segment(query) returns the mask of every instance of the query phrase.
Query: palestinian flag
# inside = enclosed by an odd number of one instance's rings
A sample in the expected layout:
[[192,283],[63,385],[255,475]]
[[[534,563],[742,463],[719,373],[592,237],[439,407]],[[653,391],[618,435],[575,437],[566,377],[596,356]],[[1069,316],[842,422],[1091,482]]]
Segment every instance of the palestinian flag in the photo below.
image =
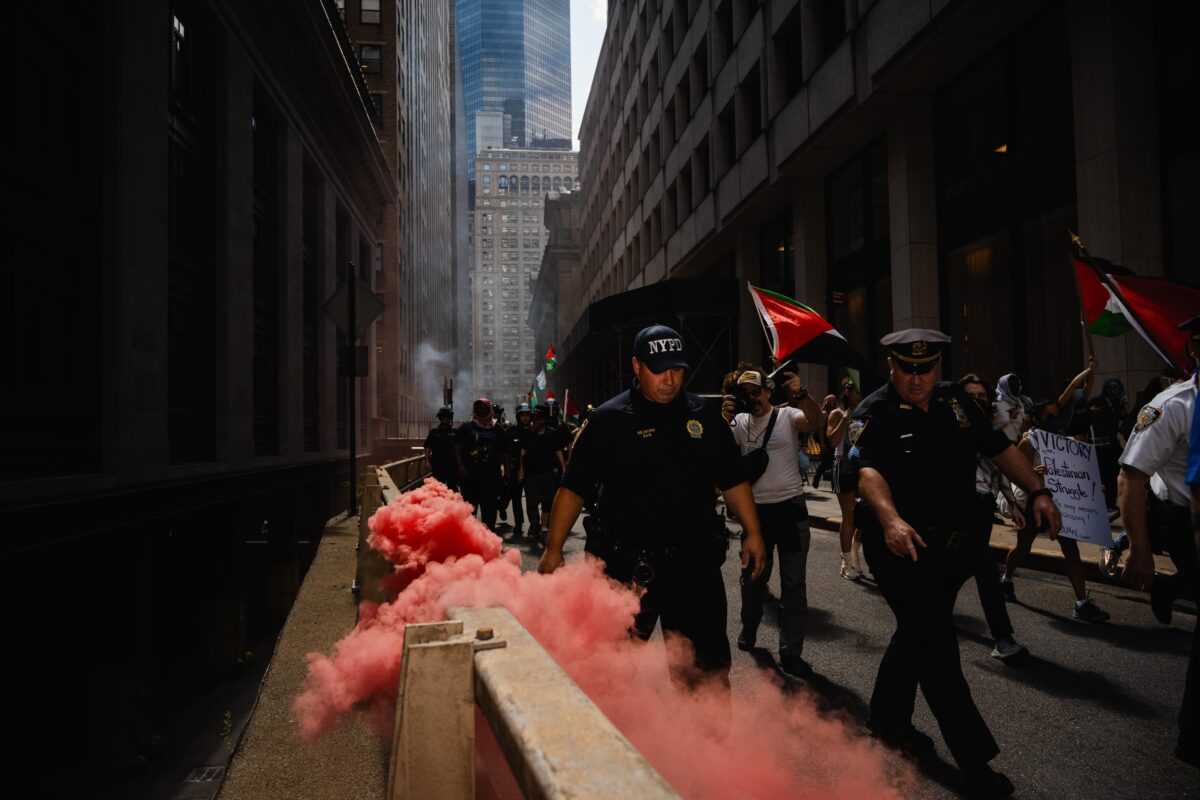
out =
[[1133,329],[1123,308],[1112,287],[1101,279],[1099,271],[1076,257],[1074,261],[1075,273],[1079,288],[1083,306],[1082,310],[1086,326],[1091,333],[1101,336],[1110,337],[1119,336]]
[[1196,315],[1200,308],[1200,288],[1159,279],[1133,275],[1126,269],[1095,258],[1095,266],[1076,258],[1074,265],[1081,296],[1084,321],[1090,331],[1099,335],[1116,336],[1135,329],[1160,357],[1186,374],[1191,370],[1184,354],[1188,332],[1178,330],[1178,325]]
[[552,345],[549,348],[547,353],[544,358],[544,372],[552,372],[557,366],[557,362]]
[[865,360],[833,326],[812,309],[793,299],[777,293],[748,285],[774,358],[782,364],[789,361],[863,368]]

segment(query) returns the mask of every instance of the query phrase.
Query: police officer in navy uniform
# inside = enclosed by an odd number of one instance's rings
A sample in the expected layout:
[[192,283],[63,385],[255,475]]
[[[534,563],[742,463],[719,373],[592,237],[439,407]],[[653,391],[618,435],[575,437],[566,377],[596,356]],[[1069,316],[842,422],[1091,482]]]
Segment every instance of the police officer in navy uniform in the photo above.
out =
[[606,574],[621,582],[637,582],[646,588],[635,623],[636,633],[645,640],[660,620],[664,631],[682,634],[694,644],[696,666],[726,678],[731,656],[727,627],[727,604],[721,568],[729,540],[715,506],[717,487],[746,530],[741,556],[742,564],[756,579],[763,569],[765,551],[749,483],[744,479],[740,452],[718,406],[682,390],[685,371],[689,368],[682,337],[670,327],[656,325],[644,329],[635,336],[632,362],[635,386],[595,408],[578,434],[569,465],[552,506],[548,542],[539,567],[545,574],[563,564],[562,547],[585,502],[599,493],[601,513],[601,542],[593,543],[589,532],[589,549],[604,558]]
[[433,477],[453,490],[458,490],[456,443],[457,432],[453,425],[454,413],[450,406],[443,406],[437,413],[438,425],[430,430],[423,444]]
[[1014,785],[987,765],[1000,751],[973,701],[962,671],[952,614],[958,590],[971,573],[972,543],[964,540],[972,513],[977,452],[990,459],[1002,472],[1033,497],[1034,522],[1056,536],[1061,524],[1059,513],[1041,479],[1001,432],[993,430],[987,411],[955,384],[939,381],[942,349],[951,339],[937,330],[909,329],[886,335],[880,342],[889,351],[889,382],[862,400],[847,427],[848,469],[857,479],[861,500],[856,510],[865,555],[882,594],[897,618],[897,628],[881,661],[870,705],[870,724],[881,739],[921,757],[932,754],[933,741],[911,725],[916,689],[919,684],[949,749],[962,770],[970,797],[1010,797]]
[[[1185,343],[1187,361],[1193,368],[1190,377],[1163,390],[1141,409],[1126,447],[1120,458],[1121,470],[1118,479],[1120,509],[1130,541],[1130,552],[1121,576],[1124,582],[1138,589],[1150,589],[1152,613],[1164,624],[1170,624],[1174,601],[1178,598],[1198,599],[1200,592],[1200,568],[1191,517],[1195,475],[1189,476],[1189,450],[1197,435],[1194,429],[1200,368],[1200,317],[1194,317],[1178,326],[1189,333]],[[1200,644],[1194,629],[1192,650],[1179,717],[1179,735],[1176,756],[1200,768]],[[1153,552],[1159,548],[1169,552],[1177,570],[1175,575],[1155,575]]]

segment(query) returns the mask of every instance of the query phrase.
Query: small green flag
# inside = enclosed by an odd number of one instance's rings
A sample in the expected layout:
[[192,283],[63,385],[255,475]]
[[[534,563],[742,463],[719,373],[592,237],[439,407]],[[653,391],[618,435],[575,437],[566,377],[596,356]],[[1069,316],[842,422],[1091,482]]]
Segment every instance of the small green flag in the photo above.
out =
[[556,368],[557,363],[553,348],[551,344],[544,359],[544,368],[545,372],[551,372]]

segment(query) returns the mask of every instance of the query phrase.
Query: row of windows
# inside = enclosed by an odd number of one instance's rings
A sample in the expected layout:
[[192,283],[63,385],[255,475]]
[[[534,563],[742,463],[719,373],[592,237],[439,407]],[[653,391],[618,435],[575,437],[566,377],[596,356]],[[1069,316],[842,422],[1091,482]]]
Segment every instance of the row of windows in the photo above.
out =
[[[510,169],[514,171],[538,173],[538,172],[551,173],[569,173],[574,174],[575,171],[572,165],[550,165],[546,164],[540,165],[540,170],[538,164],[530,164],[530,165],[514,163],[510,165],[502,163],[495,166],[497,171],[504,172]],[[492,164],[485,163],[482,167],[482,172],[492,172]]]

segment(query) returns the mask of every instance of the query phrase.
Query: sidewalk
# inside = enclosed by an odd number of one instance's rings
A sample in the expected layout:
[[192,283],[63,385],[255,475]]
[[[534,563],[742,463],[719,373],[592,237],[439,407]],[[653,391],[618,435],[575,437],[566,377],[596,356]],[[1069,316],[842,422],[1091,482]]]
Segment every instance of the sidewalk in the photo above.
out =
[[[841,522],[841,512],[836,498],[823,482],[822,487],[814,490],[810,485],[806,486],[805,493],[812,527],[837,532]],[[1060,547],[1045,534],[1039,534],[1033,544],[1030,554],[1021,565],[1021,569],[1030,569],[1063,574],[1063,556]],[[1118,578],[1102,575],[1098,566],[1098,559],[1101,548],[1093,544],[1080,541],[1079,549],[1087,581],[1114,584],[1119,584]],[[1002,563],[1010,549],[1016,544],[1017,535],[1009,523],[994,525],[990,542],[993,558],[998,562]],[[1175,567],[1168,555],[1155,555],[1156,573],[1175,574]],[[1113,523],[1114,531],[1118,532],[1124,529],[1119,516]]]

